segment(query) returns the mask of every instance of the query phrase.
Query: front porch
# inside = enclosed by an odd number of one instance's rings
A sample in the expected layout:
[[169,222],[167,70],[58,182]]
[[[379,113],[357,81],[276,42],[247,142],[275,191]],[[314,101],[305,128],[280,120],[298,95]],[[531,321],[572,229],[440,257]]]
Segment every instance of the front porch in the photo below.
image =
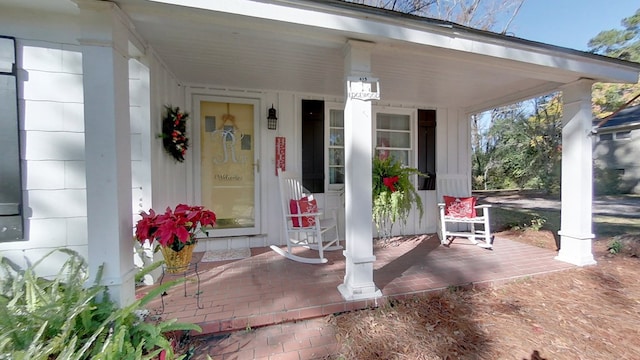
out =
[[[441,247],[436,234],[417,236],[410,236],[385,244],[375,243],[374,281],[384,296],[375,300],[345,301],[337,289],[344,279],[345,259],[340,251],[327,253],[329,263],[324,265],[313,265],[298,263],[284,258],[267,248],[252,248],[250,258],[234,261],[199,263],[200,289],[200,310],[195,295],[197,291],[195,276],[189,274],[185,297],[182,285],[172,288],[164,298],[164,313],[160,315],[163,319],[177,318],[181,322],[195,323],[201,326],[204,334],[226,332],[318,317],[336,313],[378,306],[393,298],[439,290],[452,286],[489,286],[519,278],[573,268],[571,264],[554,259],[556,252],[496,236],[494,250],[490,251],[470,244],[463,239],[457,239],[450,248]],[[162,308],[161,299],[155,299],[147,307],[153,315]],[[147,292],[149,288],[143,287],[137,290],[138,294]],[[199,260],[204,253],[196,253],[193,260]]]

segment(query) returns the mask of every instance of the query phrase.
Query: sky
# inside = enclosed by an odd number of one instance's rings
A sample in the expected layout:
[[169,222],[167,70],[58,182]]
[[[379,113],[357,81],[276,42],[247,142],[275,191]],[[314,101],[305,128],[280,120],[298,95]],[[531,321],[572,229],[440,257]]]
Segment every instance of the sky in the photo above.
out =
[[604,30],[617,29],[622,30],[621,20],[634,14],[640,7],[640,0],[525,0],[518,14],[509,27],[508,32],[516,37],[584,51],[588,49],[588,41]]

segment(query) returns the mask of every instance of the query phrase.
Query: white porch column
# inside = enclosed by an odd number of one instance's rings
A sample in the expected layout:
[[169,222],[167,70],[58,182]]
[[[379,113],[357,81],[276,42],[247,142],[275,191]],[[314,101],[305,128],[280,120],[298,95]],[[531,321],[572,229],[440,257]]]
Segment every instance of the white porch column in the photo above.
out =
[[593,82],[588,80],[581,80],[562,88],[563,93],[562,148],[561,218],[561,227],[559,234],[561,239],[560,250],[556,259],[580,266],[596,264],[592,252],[592,240],[594,236],[592,229],[592,204],[593,190],[592,161],[592,140],[590,134],[592,127],[591,88]]
[[[344,253],[346,260],[344,282],[337,287],[344,299],[349,300],[372,299],[382,295],[373,282],[373,263],[376,259],[373,254],[372,209],[372,134],[371,103],[365,100],[351,98],[345,89],[346,97],[344,115],[345,149],[345,194],[346,198],[345,211],[345,237],[346,249]],[[345,50],[345,71],[346,77],[366,77],[371,76],[370,70],[371,52],[373,44],[354,41],[349,41]]]
[[83,24],[83,35],[88,37],[79,40],[82,47],[85,133],[85,153],[87,186],[88,258],[91,277],[95,276],[99,266],[104,265],[102,284],[109,286],[111,299],[123,307],[133,302],[135,298],[132,227],[131,162],[128,68],[128,32],[113,4],[106,2],[79,2]]

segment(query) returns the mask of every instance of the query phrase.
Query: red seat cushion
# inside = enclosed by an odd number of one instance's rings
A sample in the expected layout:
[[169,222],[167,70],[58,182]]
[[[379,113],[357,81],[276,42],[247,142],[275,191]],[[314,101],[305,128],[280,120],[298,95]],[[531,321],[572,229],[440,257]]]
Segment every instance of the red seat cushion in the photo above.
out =
[[[299,200],[290,199],[290,210],[291,214],[317,213],[318,211],[317,203],[315,199],[307,197],[304,197]],[[311,216],[302,216],[298,217],[292,217],[293,227],[308,227],[315,226],[315,217]]]
[[445,216],[458,217],[473,218],[477,216],[475,207],[477,201],[475,197],[459,197],[443,196],[445,203]]

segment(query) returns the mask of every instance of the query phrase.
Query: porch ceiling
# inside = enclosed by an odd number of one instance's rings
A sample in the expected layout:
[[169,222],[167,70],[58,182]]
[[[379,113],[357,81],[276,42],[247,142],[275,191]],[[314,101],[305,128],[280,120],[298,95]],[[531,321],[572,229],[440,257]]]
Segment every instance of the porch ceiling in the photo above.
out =
[[182,83],[229,88],[281,90],[304,94],[321,94],[342,97],[344,92],[343,48],[349,38],[375,42],[372,64],[373,75],[380,78],[382,103],[401,101],[439,106],[454,106],[472,110],[483,110],[555,90],[559,86],[579,79],[583,74],[459,51],[401,41],[396,38],[364,35],[367,31],[340,31],[297,23],[288,23],[261,18],[138,0],[121,0],[115,1],[130,18],[136,30]]

